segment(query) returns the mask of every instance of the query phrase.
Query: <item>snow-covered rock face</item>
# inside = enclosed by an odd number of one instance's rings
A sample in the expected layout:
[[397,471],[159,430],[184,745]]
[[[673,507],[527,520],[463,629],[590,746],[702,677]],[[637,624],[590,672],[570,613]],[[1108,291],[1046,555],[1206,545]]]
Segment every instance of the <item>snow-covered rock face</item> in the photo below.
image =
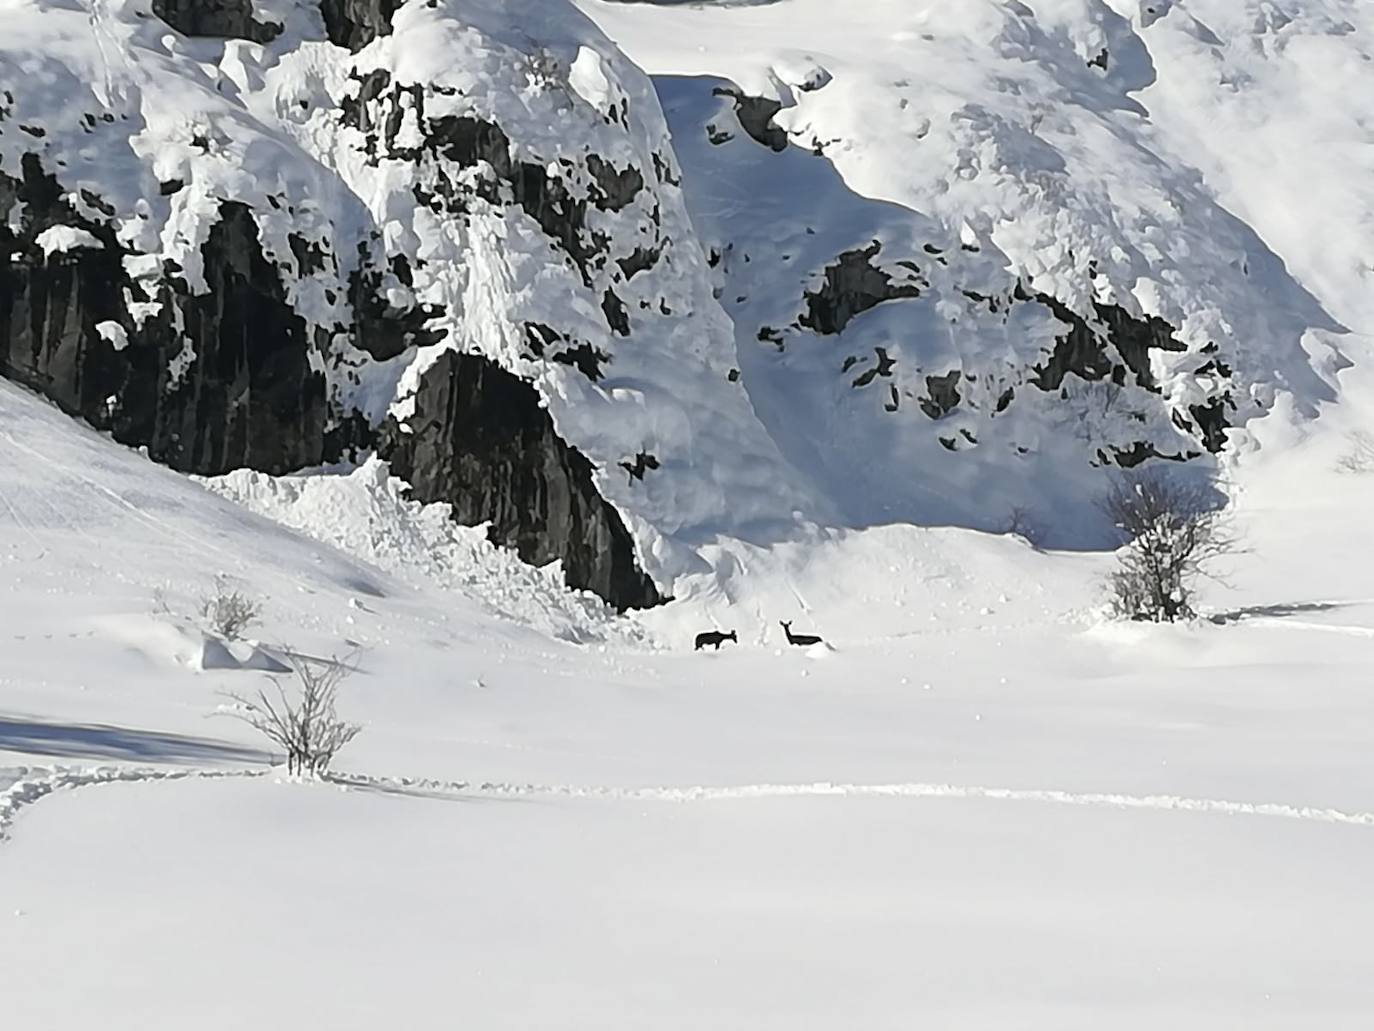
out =
[[[837,11],[827,0],[695,5],[578,1],[655,78],[673,132],[691,210],[705,245],[717,254],[717,290],[736,327],[743,381],[766,424],[793,460],[811,466],[852,524],[906,519],[1000,529],[1028,516],[1051,544],[1106,543],[1091,501],[1113,473],[1159,456],[1210,473],[1230,445],[1245,447],[1246,427],[1286,394],[1305,416],[1333,397],[1343,314],[1367,290],[1353,274],[1332,291],[1330,253],[1316,275],[1297,280],[1268,244],[1286,234],[1294,252],[1318,250],[1322,232],[1297,234],[1282,212],[1298,204],[1308,227],[1374,215],[1374,189],[1339,212],[1292,181],[1283,196],[1264,190],[1268,163],[1286,167],[1322,150],[1325,138],[1374,140],[1338,111],[1371,110],[1353,84],[1374,18],[1347,0],[1144,4],[1131,0],[1039,0],[1033,3],[872,0]],[[1344,98],[1331,97],[1309,62],[1319,52],[1352,74]],[[1356,236],[1342,232],[1330,242],[1349,270],[1361,262]],[[1261,99],[1284,128],[1273,133],[1257,115]],[[1197,128],[1214,112],[1225,113],[1214,137]],[[1261,232],[1237,218],[1232,204],[1247,193],[1246,215]],[[1237,168],[1237,151],[1256,155],[1249,168]],[[1267,27],[1287,8],[1285,28]],[[1351,169],[1367,160],[1351,147]]]
[[[1151,45],[1216,47],[1182,5],[1072,0],[1019,3],[868,0],[835,24],[831,0],[653,6],[578,1],[657,76],[652,81],[567,0],[0,0],[0,371],[175,468],[211,475],[242,466],[277,473],[377,451],[425,502],[443,502],[533,563],[560,561],[569,581],[623,606],[653,605],[729,537],[763,547],[814,527],[910,522],[1038,531],[1046,544],[1106,544],[1110,533],[1092,503],[1113,471],[1164,458],[1210,474],[1221,451],[1286,393],[1304,414],[1328,396],[1337,354],[1336,289],[1308,293],[1196,168],[1235,168],[1197,154],[1182,89],[1163,94]],[[1255,38],[1271,41],[1297,31],[1262,3]],[[1257,71],[1238,45],[1228,55],[1238,80]],[[1165,133],[1140,99],[1154,94],[1171,122]],[[1354,282],[1328,260],[1322,285]]]
[[9,30],[0,46],[0,370],[174,467],[211,475],[242,465],[279,473],[373,447],[402,466],[421,500],[445,502],[535,563],[561,560],[573,586],[591,588],[621,606],[652,604],[694,558],[695,541],[736,526],[786,526],[807,502],[731,375],[734,344],[682,203],[675,158],[650,83],[570,5],[489,0],[400,3],[366,0],[182,3],[177,0],[0,0]]

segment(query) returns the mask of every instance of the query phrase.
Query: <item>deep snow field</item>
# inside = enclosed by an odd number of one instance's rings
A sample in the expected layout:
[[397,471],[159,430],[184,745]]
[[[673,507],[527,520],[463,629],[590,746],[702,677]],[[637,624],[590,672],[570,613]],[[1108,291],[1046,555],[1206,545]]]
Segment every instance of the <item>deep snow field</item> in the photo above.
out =
[[[1363,556],[1374,477],[1337,472],[1339,434],[1290,441],[1247,469],[1238,507],[1250,551],[1207,597],[1210,620],[1180,628],[1119,627],[1099,619],[1096,581],[1110,557],[1039,553],[1018,540],[951,530],[887,529],[828,539],[809,554],[756,556],[755,592],[725,603],[710,592],[624,624],[526,572],[515,578],[505,556],[400,501],[376,470],[275,483],[236,476],[219,488],[333,543],[281,527],[105,441],[14,387],[0,387],[4,665],[0,688],[0,954],[7,1028],[233,1028],[253,1026],[560,1028],[1101,1028],[1365,1028],[1374,1006],[1370,953],[1374,707],[1367,672],[1374,649],[1374,601]],[[223,691],[252,686],[262,673],[230,668],[181,617],[218,574],[265,599],[261,641],[323,656],[364,649],[341,706],[367,728],[338,762],[347,784],[292,784],[271,770],[249,730],[215,713]],[[369,521],[329,521],[328,490],[370,490]],[[830,650],[786,650],[773,618],[825,632]],[[717,615],[742,645],[695,655],[689,641]]]
[[[1113,66],[1224,207],[1283,255],[1289,272],[1345,329],[1318,328],[1295,313],[1313,367],[1237,435],[1219,470],[1246,547],[1202,591],[1204,618],[1187,627],[1108,622],[1100,585],[1113,557],[1103,552],[1037,551],[1027,540],[957,528],[806,525],[789,541],[766,547],[723,536],[699,549],[712,569],[681,579],[668,606],[623,618],[414,503],[377,463],[280,479],[247,472],[190,480],[115,445],[21,389],[0,381],[0,1029],[1362,1031],[1374,1025],[1374,460],[1347,468],[1374,410],[1373,181],[1330,92],[1299,91],[1266,137],[1264,102],[1292,84],[1268,79],[1256,108],[1224,91],[1204,108],[1164,75],[1152,92],[1139,64]],[[712,11],[579,0],[659,85],[675,131],[696,113],[681,77],[727,76],[766,92],[748,68],[811,68],[831,0],[740,3]],[[358,673],[342,685],[341,714],[364,725],[328,783],[297,782],[223,711],[225,692],[253,690],[283,649],[318,657],[357,655]],[[798,132],[851,120],[869,56],[875,78],[896,58],[854,41],[821,56],[841,89],[804,98],[780,119]],[[196,602],[219,578],[263,601],[254,644],[225,647],[195,626]],[[912,163],[909,183],[881,178],[899,160],[858,143],[831,156],[854,191],[920,207],[926,164]],[[1150,22],[1152,47],[1172,69],[1213,58],[1192,15]],[[1291,67],[1312,75],[1326,64],[1337,94],[1369,74],[1315,49]],[[1204,14],[1219,28],[1232,0],[1151,1]],[[696,632],[719,627],[740,637],[720,651],[692,652]],[[1234,48],[1223,72],[1256,77],[1264,54]],[[1000,246],[1023,257],[1045,245],[1005,223]],[[812,649],[789,648],[779,620],[826,638]],[[761,419],[783,380],[755,369]],[[939,31],[927,2],[898,43]],[[871,0],[872,20],[899,22],[902,0]],[[709,235],[709,190],[692,193],[692,216]],[[1278,18],[1280,4],[1246,0],[1246,16]],[[1339,149],[1272,145],[1282,132]],[[1049,23],[1079,0],[1034,5]],[[880,124],[866,142],[902,142]]]

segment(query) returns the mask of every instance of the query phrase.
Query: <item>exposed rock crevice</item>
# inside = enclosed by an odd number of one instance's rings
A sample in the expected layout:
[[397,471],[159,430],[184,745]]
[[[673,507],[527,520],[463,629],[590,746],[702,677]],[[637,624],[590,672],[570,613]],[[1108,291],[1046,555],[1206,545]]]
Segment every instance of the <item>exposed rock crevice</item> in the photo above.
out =
[[927,397],[920,399],[918,403],[924,413],[933,420],[938,420],[949,414],[960,404],[961,398],[959,387],[962,376],[961,370],[955,370],[941,376],[933,375],[926,377]]
[[447,337],[447,330],[430,328],[429,322],[443,313],[438,307],[419,304],[410,291],[414,284],[409,263],[402,256],[393,256],[384,272],[376,266],[385,260],[370,255],[365,247],[360,247],[363,259],[350,278],[349,295],[354,315],[354,344],[378,361],[386,361],[403,353],[411,347],[428,346],[441,342]]

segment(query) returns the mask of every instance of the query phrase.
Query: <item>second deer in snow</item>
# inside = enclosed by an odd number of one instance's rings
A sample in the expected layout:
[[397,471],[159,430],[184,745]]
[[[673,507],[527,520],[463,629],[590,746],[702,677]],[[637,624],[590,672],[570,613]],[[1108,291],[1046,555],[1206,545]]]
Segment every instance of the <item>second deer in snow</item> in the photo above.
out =
[[783,628],[787,639],[790,645],[797,646],[809,646],[823,643],[821,637],[813,635],[794,635],[791,630],[791,623],[786,621],[780,621],[780,624]]

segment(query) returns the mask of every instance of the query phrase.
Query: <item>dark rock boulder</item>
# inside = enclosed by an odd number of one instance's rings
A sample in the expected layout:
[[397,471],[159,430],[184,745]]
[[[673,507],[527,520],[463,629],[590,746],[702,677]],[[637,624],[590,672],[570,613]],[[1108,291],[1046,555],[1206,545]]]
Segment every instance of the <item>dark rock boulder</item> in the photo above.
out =
[[728,97],[734,101],[737,117],[744,131],[757,142],[779,153],[785,151],[789,145],[787,132],[773,122],[774,118],[784,106],[776,100],[750,96],[737,89],[721,87],[714,90],[715,95]]
[[560,438],[534,387],[483,356],[448,351],[423,375],[416,399],[416,411],[403,428],[392,420],[381,432],[380,453],[395,474],[409,482],[418,501],[451,503],[455,520],[465,525],[490,524],[489,537],[496,544],[514,548],[525,562],[541,565],[560,559],[568,585],[593,591],[620,610],[650,607],[663,601],[652,581],[638,568],[633,541],[618,513],[595,490],[592,463]]
[[[1044,363],[1036,367],[1032,383],[1046,391],[1058,390],[1068,374],[1072,373],[1085,380],[1094,381],[1110,378],[1118,385],[1125,385],[1129,377],[1133,377],[1137,386],[1156,391],[1150,363],[1150,350],[1184,352],[1187,346],[1176,338],[1174,328],[1165,320],[1152,316],[1137,318],[1119,306],[1093,302],[1095,325],[1050,295],[1040,293],[1033,296],[1018,288],[1018,299],[1035,301],[1049,308],[1058,320],[1069,327],[1058,338],[1055,350]],[[1114,359],[1108,350],[1108,345],[1118,353]]]
[[392,27],[391,18],[405,0],[319,0],[319,5],[329,39],[332,43],[355,52],[361,50],[378,37],[390,35]]
[[881,250],[881,244],[875,240],[868,248],[841,253],[835,263],[824,270],[824,281],[819,290],[805,293],[807,310],[798,320],[802,326],[824,335],[839,334],[854,317],[887,301],[920,296],[920,289],[915,283],[900,283],[873,263]]
[[184,35],[193,36],[243,39],[261,43],[270,42],[282,33],[282,25],[254,19],[253,0],[152,0],[153,12]]
[[919,400],[919,406],[928,417],[934,420],[940,419],[954,410],[962,399],[958,388],[963,374],[960,370],[955,370],[941,376],[932,375],[926,377],[928,396]]

